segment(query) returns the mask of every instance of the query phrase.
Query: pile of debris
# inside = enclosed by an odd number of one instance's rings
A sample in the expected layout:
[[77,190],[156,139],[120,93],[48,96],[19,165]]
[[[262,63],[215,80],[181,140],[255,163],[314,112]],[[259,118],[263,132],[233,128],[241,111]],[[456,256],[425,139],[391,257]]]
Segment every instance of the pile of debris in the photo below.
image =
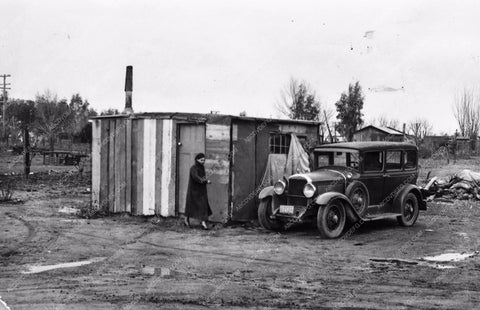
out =
[[453,200],[480,200],[480,173],[469,170],[463,170],[458,173],[449,177],[433,177],[424,188],[424,194],[428,197],[426,201],[432,201],[432,200],[449,202],[453,202]]

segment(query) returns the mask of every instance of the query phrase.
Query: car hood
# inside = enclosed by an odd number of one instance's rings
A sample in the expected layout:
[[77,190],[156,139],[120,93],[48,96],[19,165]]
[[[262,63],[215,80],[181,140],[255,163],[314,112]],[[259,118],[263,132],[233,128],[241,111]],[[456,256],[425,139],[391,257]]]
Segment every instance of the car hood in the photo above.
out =
[[322,168],[309,173],[291,175],[289,179],[305,179],[311,182],[321,182],[340,181],[344,181],[348,178],[347,175],[350,175],[350,178],[355,177],[357,173],[349,171],[344,168],[340,169],[333,167],[326,168]]

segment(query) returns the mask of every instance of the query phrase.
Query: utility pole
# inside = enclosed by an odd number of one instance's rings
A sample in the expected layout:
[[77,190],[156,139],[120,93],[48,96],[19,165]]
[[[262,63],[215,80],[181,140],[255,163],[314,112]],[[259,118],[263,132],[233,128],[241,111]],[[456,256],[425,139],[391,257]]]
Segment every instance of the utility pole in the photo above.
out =
[[7,83],[6,81],[7,77],[9,77],[12,75],[6,74],[2,75],[0,75],[3,79],[3,83],[1,87],[2,87],[3,92],[3,103],[2,122],[2,140],[6,138],[6,115],[7,95],[7,90],[10,90],[10,83]]

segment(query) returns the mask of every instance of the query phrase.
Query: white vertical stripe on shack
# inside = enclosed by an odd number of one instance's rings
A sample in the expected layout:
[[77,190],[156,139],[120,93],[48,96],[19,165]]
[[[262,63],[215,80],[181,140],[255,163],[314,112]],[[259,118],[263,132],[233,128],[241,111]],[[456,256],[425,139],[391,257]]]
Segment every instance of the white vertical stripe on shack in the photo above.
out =
[[142,211],[141,214],[146,215],[155,215],[155,174],[156,136],[156,119],[144,119],[144,137],[143,176],[143,205],[139,206]]
[[175,216],[175,206],[170,204],[171,197],[170,196],[170,190],[172,179],[172,168],[174,162],[172,158],[173,140],[173,120],[163,120],[162,141],[162,157],[163,159],[161,164],[162,168],[161,185],[161,203],[160,216]]
[[100,150],[101,146],[101,120],[93,120],[92,123],[92,156],[91,160],[92,162],[92,205],[95,207],[99,207],[100,203],[100,158],[101,154]]

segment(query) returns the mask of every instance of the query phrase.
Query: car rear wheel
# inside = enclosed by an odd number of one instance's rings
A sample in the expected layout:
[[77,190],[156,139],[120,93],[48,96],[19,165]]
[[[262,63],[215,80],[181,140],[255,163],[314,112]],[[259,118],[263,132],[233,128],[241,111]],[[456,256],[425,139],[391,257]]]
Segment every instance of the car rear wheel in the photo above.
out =
[[397,222],[398,221],[400,225],[408,227],[408,226],[412,226],[416,221],[418,217],[419,213],[419,209],[417,197],[412,193],[408,193],[402,202],[401,209],[402,214],[401,215],[397,217]]
[[279,230],[283,227],[279,221],[269,218],[272,214],[272,197],[268,197],[261,200],[259,205],[258,212],[258,220],[261,226],[266,229],[271,230]]
[[350,200],[354,209],[355,209],[359,216],[362,217],[364,216],[368,208],[369,204],[369,195],[368,191],[366,187],[363,183],[358,181],[354,181],[347,187],[346,191],[346,195]]
[[345,208],[342,202],[338,200],[333,200],[326,205],[320,206],[317,215],[317,227],[320,233],[323,238],[336,238],[340,236],[345,226],[346,222],[346,213]]

